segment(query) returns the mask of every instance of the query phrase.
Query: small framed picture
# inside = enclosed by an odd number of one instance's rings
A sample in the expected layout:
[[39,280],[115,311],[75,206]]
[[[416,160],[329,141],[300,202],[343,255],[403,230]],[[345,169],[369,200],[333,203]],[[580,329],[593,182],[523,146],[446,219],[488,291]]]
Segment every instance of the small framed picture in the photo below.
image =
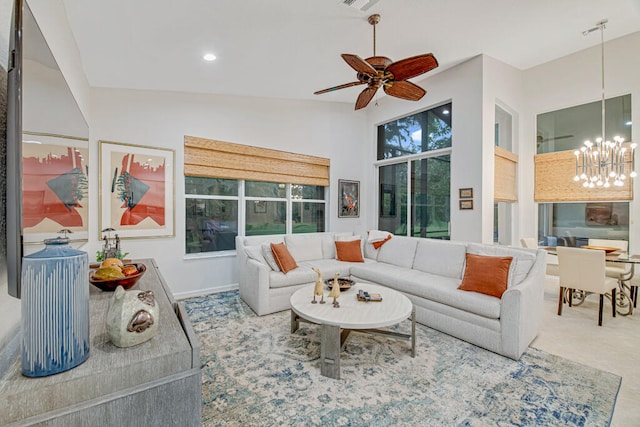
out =
[[462,199],[472,199],[473,197],[473,188],[460,188],[459,191],[459,198]]
[[342,180],[341,178],[338,185],[339,199],[339,207],[338,218],[355,218],[359,217],[360,207],[360,201],[359,192],[360,181]]
[[460,200],[459,202],[459,206],[460,210],[473,210],[473,200]]

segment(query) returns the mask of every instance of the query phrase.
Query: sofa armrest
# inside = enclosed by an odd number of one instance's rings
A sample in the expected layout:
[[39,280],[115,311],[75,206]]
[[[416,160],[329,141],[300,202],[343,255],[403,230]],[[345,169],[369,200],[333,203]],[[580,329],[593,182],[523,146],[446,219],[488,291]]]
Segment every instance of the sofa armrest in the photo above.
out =
[[500,322],[502,336],[503,354],[518,360],[522,354],[537,335],[542,321],[543,311],[546,262],[546,251],[538,250],[536,254],[536,260],[526,278],[519,284],[507,290],[502,297]]
[[270,269],[262,263],[247,257],[239,257],[239,286],[240,296],[254,311],[258,315],[264,315],[270,313],[269,304],[269,275]]

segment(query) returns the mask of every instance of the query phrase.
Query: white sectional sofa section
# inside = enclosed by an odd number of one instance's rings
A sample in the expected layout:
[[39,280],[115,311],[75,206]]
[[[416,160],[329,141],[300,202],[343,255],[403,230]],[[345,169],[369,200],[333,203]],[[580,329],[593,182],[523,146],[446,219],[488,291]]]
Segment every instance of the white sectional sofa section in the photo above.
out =
[[[314,233],[294,235],[236,237],[240,296],[258,315],[289,309],[289,297],[298,289],[315,281],[317,276],[310,268],[319,268],[324,278],[332,278],[337,271],[344,277],[350,276],[356,281],[380,284],[404,293],[414,304],[418,322],[484,348],[517,360],[536,336],[541,323],[545,272],[545,251],[429,239],[395,236],[376,251],[371,243],[363,243],[364,263],[336,261],[335,240],[348,240],[361,237],[348,233]],[[501,298],[457,289],[463,279],[466,253],[495,256],[512,256],[513,260],[510,267],[508,288]],[[265,259],[263,250],[271,243],[284,242],[299,266],[287,274],[273,270]]]

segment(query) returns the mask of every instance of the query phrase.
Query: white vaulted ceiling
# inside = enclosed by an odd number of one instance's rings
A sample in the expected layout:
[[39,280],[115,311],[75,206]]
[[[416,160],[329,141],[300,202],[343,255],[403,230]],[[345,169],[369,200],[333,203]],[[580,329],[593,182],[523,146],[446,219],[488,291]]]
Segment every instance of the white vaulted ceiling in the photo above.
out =
[[[340,57],[340,53],[353,53],[365,58],[372,55],[372,28],[366,21],[371,13],[381,13],[381,21],[377,28],[377,54],[396,60],[423,53],[433,52],[441,64],[431,75],[482,53],[523,70],[598,44],[601,40],[598,32],[585,37],[581,33],[606,17],[609,21],[604,39],[611,40],[640,30],[640,0],[380,0],[365,12],[351,8],[336,0],[63,0],[71,28],[80,50],[84,69],[91,86],[102,87],[161,90],[330,101],[353,102],[362,87],[356,87],[318,96],[313,95],[313,91],[355,80],[355,73]],[[212,52],[219,58],[210,64],[202,60],[204,52]]]

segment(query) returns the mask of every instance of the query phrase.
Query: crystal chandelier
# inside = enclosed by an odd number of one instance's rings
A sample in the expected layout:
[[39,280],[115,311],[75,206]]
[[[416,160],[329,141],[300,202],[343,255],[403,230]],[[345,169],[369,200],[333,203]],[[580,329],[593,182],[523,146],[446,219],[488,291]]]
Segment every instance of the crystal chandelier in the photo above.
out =
[[[601,73],[602,79],[601,120],[602,132],[601,137],[596,138],[594,142],[587,140],[582,147],[574,152],[576,158],[574,182],[582,181],[582,185],[588,188],[618,186],[623,186],[628,176],[632,178],[636,176],[634,154],[637,143],[624,144],[624,138],[616,136],[611,140],[605,140],[605,88],[604,59],[604,30],[608,21],[603,19],[594,27],[583,32],[583,36],[600,29],[601,37],[601,50],[602,66]],[[627,152],[630,148],[630,160],[626,160]],[[627,175],[626,169],[630,169]]]

